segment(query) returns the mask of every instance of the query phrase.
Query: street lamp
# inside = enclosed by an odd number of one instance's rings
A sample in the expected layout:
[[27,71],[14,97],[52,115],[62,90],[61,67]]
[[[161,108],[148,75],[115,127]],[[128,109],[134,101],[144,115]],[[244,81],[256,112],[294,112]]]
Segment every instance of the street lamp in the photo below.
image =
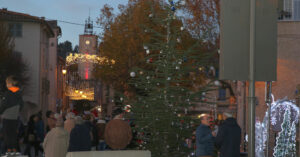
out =
[[64,75],[68,72],[67,71],[66,69],[63,69],[62,72]]
[[62,80],[62,96],[63,94],[62,99],[62,107],[66,105],[66,94],[65,96],[66,92],[65,94],[66,88],[66,79],[67,75],[66,77],[67,71],[66,69],[62,69],[62,75],[63,73]]

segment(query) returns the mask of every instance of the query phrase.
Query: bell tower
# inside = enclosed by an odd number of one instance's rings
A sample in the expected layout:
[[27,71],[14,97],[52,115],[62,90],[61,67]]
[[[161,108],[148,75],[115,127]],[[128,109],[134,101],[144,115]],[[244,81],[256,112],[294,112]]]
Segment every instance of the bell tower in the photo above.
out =
[[93,22],[89,17],[85,22],[84,34],[80,35],[79,40],[79,51],[80,53],[89,54],[95,54],[97,53],[98,37],[93,32]]
[[[98,53],[98,36],[93,33],[93,21],[92,21],[89,16],[88,18],[85,22],[84,34],[80,35],[79,38],[79,51],[81,54],[90,55],[97,55]],[[93,63],[89,63],[87,62],[78,65],[79,74],[81,78],[87,80],[92,79]]]

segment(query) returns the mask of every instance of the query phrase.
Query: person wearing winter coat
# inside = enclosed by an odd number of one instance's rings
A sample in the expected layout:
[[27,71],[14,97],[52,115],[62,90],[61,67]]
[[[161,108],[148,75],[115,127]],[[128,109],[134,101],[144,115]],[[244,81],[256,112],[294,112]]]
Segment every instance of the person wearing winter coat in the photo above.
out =
[[63,120],[61,117],[57,119],[56,123],[56,127],[50,130],[50,132],[48,132],[44,140],[43,146],[45,153],[45,157],[66,157],[69,144],[69,134],[63,127]]
[[215,141],[215,137],[214,139],[215,134],[213,133],[212,132],[209,126],[209,116],[206,114],[201,114],[200,117],[201,124],[197,127],[196,134],[196,156],[199,157],[210,157],[214,156],[215,152],[215,145],[214,147]]
[[34,147],[35,152],[35,156],[39,156],[38,155],[39,150],[43,151],[40,147],[41,140],[40,139],[38,135],[36,127],[38,123],[39,119],[40,118],[36,115],[32,115],[29,120],[28,125],[26,130],[24,142],[26,143],[26,146],[24,154],[27,155],[31,156],[30,157],[34,156],[31,153],[31,148]]
[[70,134],[70,136],[68,152],[85,151],[90,151],[91,149],[91,139],[90,132],[88,128],[84,123],[84,122],[80,116],[76,116],[78,117],[75,117],[75,121],[76,125],[75,126],[72,130]]
[[74,117],[75,119],[75,114],[71,112],[69,112],[66,117],[66,121],[64,123],[64,129],[70,133],[71,133],[71,131],[75,126],[75,121]]
[[232,117],[232,114],[230,113],[225,112],[224,114],[223,112],[223,117],[226,119],[220,127],[216,137],[216,145],[220,150],[220,157],[240,157],[240,153],[241,133],[241,129],[237,123],[236,119]]
[[97,150],[101,150],[101,151],[106,149],[106,144],[104,138],[105,128],[106,122],[103,120],[98,120],[97,123],[96,127],[97,125],[98,136],[99,140],[98,138],[99,142],[97,148]]
[[4,141],[4,143],[7,149],[7,152],[16,152],[18,147],[17,133],[18,125],[18,121],[19,113],[23,105],[23,101],[22,96],[20,89],[17,84],[18,84],[16,77],[12,76],[10,76],[6,78],[6,84],[8,91],[4,92],[4,96],[0,101],[0,113],[2,117]]
[[42,143],[44,139],[45,134],[44,123],[43,119],[42,118],[42,112],[40,112],[36,115],[38,119],[36,123],[35,128],[37,133],[38,139],[39,142]]
[[95,119],[93,115],[90,114],[85,116],[85,120],[84,124],[86,125],[89,130],[91,138],[91,140],[92,150],[96,150],[98,143],[98,135],[97,130],[96,123]]
[[56,124],[55,113],[51,111],[47,111],[46,113],[47,121],[46,132],[48,132],[53,128],[55,128]]

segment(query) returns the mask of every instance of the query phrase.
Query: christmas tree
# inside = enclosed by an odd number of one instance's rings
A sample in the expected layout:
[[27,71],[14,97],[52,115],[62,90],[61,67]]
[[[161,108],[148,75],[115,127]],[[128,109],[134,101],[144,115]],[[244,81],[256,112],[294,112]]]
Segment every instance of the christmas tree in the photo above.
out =
[[149,66],[145,69],[135,68],[130,72],[131,80],[131,85],[135,87],[137,95],[132,103],[132,111],[135,121],[141,149],[150,150],[153,157],[178,157],[187,156],[191,150],[185,146],[185,140],[192,137],[192,131],[193,122],[191,118],[187,116],[189,108],[193,106],[195,102],[202,102],[209,88],[204,82],[196,88],[194,82],[201,77],[197,73],[198,68],[207,65],[207,59],[205,55],[199,51],[197,41],[194,46],[187,48],[182,47],[182,40],[187,33],[175,13],[176,9],[182,5],[180,1],[176,3],[170,0],[168,4],[161,4],[164,8],[164,13],[157,14],[153,11],[149,16],[155,24],[163,26],[161,32],[155,31],[150,28],[146,28],[145,31],[150,31],[155,34],[152,38],[150,43],[145,43],[144,48],[147,55],[146,62]]
[[289,140],[291,140],[291,131],[293,132],[290,124],[291,120],[291,113],[289,108],[287,108],[284,114],[284,117],[283,122],[281,125],[281,131],[276,139],[276,145],[274,149],[274,154],[273,152],[274,157],[285,157],[289,156],[290,157],[292,154],[292,152],[289,152],[291,145],[291,143],[289,142],[295,143]]

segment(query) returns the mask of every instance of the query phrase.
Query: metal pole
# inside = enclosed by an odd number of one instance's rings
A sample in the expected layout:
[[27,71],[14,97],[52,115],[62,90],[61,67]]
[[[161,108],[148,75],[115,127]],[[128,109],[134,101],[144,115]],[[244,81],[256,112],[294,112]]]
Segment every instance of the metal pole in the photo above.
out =
[[268,119],[267,126],[268,131],[267,135],[266,148],[266,157],[270,156],[269,155],[269,143],[270,139],[269,141],[270,137],[270,124],[271,108],[271,102],[272,104],[271,99],[272,87],[272,83],[273,82],[270,81],[266,82],[266,86],[265,91],[266,92],[265,97],[265,101],[268,106],[268,116],[267,121]]
[[249,137],[248,150],[248,157],[255,157],[255,100],[256,102],[255,93],[255,9],[256,11],[255,6],[256,0],[250,0],[250,50],[249,74],[249,100],[248,107],[249,113],[248,117],[249,121],[248,128]]
[[247,104],[246,95],[246,82],[243,82],[243,89],[244,87],[243,93],[244,91],[243,96],[243,101],[244,99],[243,103],[244,107],[243,105],[243,116],[244,114],[243,119],[243,125],[244,133],[243,131],[244,139],[244,152],[247,152],[247,144],[246,137],[247,133],[246,118],[247,120],[246,116],[246,112],[247,114],[246,109],[246,102]]

